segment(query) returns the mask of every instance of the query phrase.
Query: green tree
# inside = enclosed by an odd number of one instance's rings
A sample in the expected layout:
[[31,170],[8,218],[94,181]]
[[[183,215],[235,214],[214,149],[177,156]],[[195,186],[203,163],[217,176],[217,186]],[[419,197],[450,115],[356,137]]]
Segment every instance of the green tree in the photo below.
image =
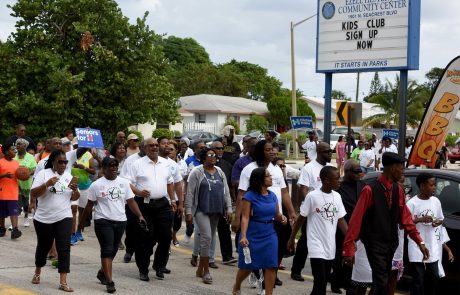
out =
[[375,72],[374,76],[371,82],[369,93],[367,96],[365,96],[363,100],[366,102],[369,102],[369,100],[371,97],[381,93],[385,91],[385,89],[384,84],[383,86],[379,77],[379,73],[377,72]]
[[267,119],[263,116],[252,113],[246,121],[245,120],[246,126],[246,131],[249,132],[255,130],[259,130],[263,133],[267,132],[268,127],[268,123]]
[[[385,91],[379,94],[377,94],[369,98],[369,103],[374,103],[383,110],[383,113],[374,115],[363,120],[363,126],[367,127],[370,126],[382,124],[386,127],[390,127],[390,125],[399,125],[399,90],[400,80],[398,75],[396,75],[395,82],[394,84],[387,80],[386,79]],[[406,123],[412,127],[416,127],[419,125],[425,110],[425,105],[430,97],[429,89],[423,85],[419,85],[414,81],[409,81],[407,92],[407,108]]]
[[338,90],[332,90],[331,97],[332,99],[339,100],[350,100],[350,98],[347,98],[346,94],[342,91]]
[[[146,24],[147,13],[133,25],[129,23],[114,0],[45,1],[19,0],[13,5],[8,7],[12,9],[12,15],[17,19],[16,30],[10,37],[8,42],[13,50],[12,60],[9,64],[12,68],[1,72],[0,76],[9,75],[12,81],[1,95],[1,99],[7,107],[0,109],[0,118],[6,118],[10,122],[23,122],[27,124],[29,134],[36,138],[60,134],[65,128],[89,126],[100,129],[106,139],[112,138],[117,130],[124,130],[127,126],[159,120],[175,122],[178,118],[177,107],[177,98],[171,85],[165,75],[170,69],[160,46],[161,37],[153,32]],[[5,92],[12,95],[4,96]]]
[[[267,107],[269,111],[268,117],[269,123],[275,124],[279,127],[288,127],[291,125],[290,121],[290,117],[292,114],[291,97],[282,96],[271,98],[267,103]],[[304,99],[297,99],[297,114],[300,116],[311,116],[315,122],[316,118],[313,111]]]
[[165,128],[156,128],[152,133],[152,137],[154,138],[158,138],[164,136],[170,139],[172,139],[175,133],[170,130]]
[[425,74],[426,79],[429,81],[424,84],[430,89],[431,93],[432,92],[434,91],[436,86],[437,86],[438,82],[442,77],[444,70],[443,68],[435,67],[433,68]]
[[281,82],[277,79],[268,75],[268,70],[258,65],[243,61],[237,61],[233,59],[228,63],[218,66],[218,69],[223,70],[227,69],[242,76],[243,82],[247,89],[247,93],[243,96],[254,100],[267,101],[273,97],[281,94]]
[[191,38],[181,38],[173,36],[169,36],[168,38],[163,39],[162,44],[165,55],[169,60],[173,62],[176,68],[180,68],[187,65],[192,64],[211,64],[209,56],[204,47],[199,44],[195,39]]

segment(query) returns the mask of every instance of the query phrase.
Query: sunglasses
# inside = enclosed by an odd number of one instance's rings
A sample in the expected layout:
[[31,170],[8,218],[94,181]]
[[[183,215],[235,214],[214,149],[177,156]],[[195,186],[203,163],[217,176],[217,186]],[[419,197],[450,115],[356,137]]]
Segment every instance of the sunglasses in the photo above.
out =
[[281,168],[285,168],[287,166],[283,164],[280,165],[277,165]]
[[148,144],[147,146],[151,148],[159,147],[159,144]]
[[62,164],[67,165],[69,161],[67,160],[58,160],[57,162],[58,164]]
[[207,154],[207,157],[211,157],[212,158],[216,157],[216,154]]

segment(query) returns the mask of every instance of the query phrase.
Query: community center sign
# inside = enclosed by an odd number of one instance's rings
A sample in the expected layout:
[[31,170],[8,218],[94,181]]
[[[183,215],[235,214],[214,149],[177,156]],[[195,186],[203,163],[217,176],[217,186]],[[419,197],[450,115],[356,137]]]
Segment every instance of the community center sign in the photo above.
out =
[[318,0],[317,52],[317,61],[316,68],[317,72],[347,72],[372,71],[417,70],[419,66],[420,6],[420,0]]

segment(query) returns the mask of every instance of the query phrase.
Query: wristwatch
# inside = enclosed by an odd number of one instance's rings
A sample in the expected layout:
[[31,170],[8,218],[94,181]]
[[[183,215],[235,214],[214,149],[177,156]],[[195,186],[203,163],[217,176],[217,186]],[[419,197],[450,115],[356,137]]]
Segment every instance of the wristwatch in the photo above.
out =
[[419,247],[421,245],[425,245],[425,243],[426,242],[422,241],[419,243]]

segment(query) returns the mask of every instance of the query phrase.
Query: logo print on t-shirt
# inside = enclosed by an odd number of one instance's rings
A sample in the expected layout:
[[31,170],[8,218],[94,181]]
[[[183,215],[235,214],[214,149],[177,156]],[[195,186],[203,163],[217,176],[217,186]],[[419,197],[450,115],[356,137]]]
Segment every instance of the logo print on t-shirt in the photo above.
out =
[[[428,216],[432,217],[433,221],[435,219],[435,215],[433,211],[432,210],[428,208],[428,209],[423,210],[417,215],[415,215],[415,218]],[[429,222],[427,223],[422,223],[426,225],[430,225],[433,223]]]
[[327,202],[320,208],[316,208],[316,212],[320,214],[322,217],[324,219],[331,222],[331,224],[333,224],[335,215],[338,211],[337,208],[334,203]]
[[108,189],[108,199],[112,200],[110,201],[114,201],[118,200],[121,196],[122,192],[121,191],[118,187],[110,187],[112,188]]

